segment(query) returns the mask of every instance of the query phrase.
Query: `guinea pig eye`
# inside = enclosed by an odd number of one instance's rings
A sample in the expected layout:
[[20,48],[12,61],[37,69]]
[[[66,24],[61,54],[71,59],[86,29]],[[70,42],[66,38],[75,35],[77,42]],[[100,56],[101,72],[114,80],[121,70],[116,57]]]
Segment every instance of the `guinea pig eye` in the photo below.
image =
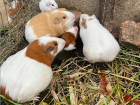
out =
[[54,6],[53,3],[52,6]]
[[63,18],[64,19],[66,19],[65,15]]
[[56,46],[59,44],[55,43],[53,44]]
[[84,20],[84,19],[85,18],[81,19]]

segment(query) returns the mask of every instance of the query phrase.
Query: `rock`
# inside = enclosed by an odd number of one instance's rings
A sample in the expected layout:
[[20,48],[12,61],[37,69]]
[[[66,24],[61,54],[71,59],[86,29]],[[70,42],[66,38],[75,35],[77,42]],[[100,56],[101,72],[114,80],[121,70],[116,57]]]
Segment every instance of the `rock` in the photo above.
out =
[[119,41],[121,45],[132,49],[134,50],[138,50],[136,49],[140,48],[140,23],[137,23],[134,21],[127,20],[129,21],[125,21],[124,23],[121,23],[120,32],[119,37]]

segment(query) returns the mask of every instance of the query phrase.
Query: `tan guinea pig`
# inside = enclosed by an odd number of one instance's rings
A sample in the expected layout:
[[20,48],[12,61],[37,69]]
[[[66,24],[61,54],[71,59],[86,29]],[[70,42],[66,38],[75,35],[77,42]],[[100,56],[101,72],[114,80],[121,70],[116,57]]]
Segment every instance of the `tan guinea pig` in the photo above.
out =
[[75,41],[77,37],[78,28],[74,23],[73,27],[66,31],[61,38],[65,40],[66,43],[64,49],[65,50],[69,51],[70,50],[76,49],[75,45],[76,45]]
[[[3,1],[4,0],[0,1],[0,11],[2,14],[2,16],[0,16],[0,29],[4,27],[7,23],[7,22],[11,22],[12,21],[12,17],[13,19],[16,15],[17,14],[24,14],[25,12],[26,7],[27,9],[27,4],[21,1],[15,0],[17,1],[12,1],[10,4],[12,5],[7,8],[8,4],[7,6],[7,2],[3,2]],[[5,8],[6,6],[6,10]]]
[[50,37],[58,37],[63,36],[61,35],[71,27],[73,26],[75,19],[75,15],[72,13],[68,11],[67,12],[65,8],[60,8],[62,9],[57,9],[50,11],[41,13],[35,16],[27,22],[27,23],[25,27],[25,36],[26,40],[30,43],[36,39],[42,36],[44,36],[50,34]]

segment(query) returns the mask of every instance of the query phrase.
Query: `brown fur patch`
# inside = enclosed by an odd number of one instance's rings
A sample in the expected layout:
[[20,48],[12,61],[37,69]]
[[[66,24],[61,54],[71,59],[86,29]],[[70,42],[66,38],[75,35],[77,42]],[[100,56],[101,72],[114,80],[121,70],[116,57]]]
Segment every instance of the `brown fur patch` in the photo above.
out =
[[[54,59],[54,56],[50,53],[44,53],[44,48],[47,48],[45,47],[55,45],[51,42],[48,43],[44,46],[43,44],[41,45],[40,46],[38,40],[36,40],[34,41],[28,45],[26,52],[26,56],[37,61],[46,65],[50,67],[51,67],[51,65]],[[56,48],[55,46],[54,51]]]
[[72,44],[75,46],[76,43],[75,42],[76,39],[73,33],[67,32],[66,33],[65,32],[61,38],[65,40],[66,43],[64,48],[68,47],[71,43]]
[[82,26],[85,28],[83,29],[87,28],[86,21],[87,20],[82,20]]
[[[63,13],[59,12],[54,13],[50,13],[53,11],[51,11],[47,12],[41,13],[33,17],[30,21],[29,26],[32,27],[34,33],[37,37],[38,38],[47,34],[50,34],[51,37],[60,37],[64,32],[65,31],[69,29],[66,27],[65,28],[65,23],[69,18],[68,16]],[[61,30],[60,24],[54,24],[53,22],[56,17],[60,19],[61,23],[60,21],[62,28]],[[63,16],[67,17],[65,18],[67,19],[63,19]],[[55,10],[57,10],[56,8]],[[47,16],[48,14],[48,18]]]
[[12,99],[9,95],[9,93],[6,93],[6,87],[1,85],[0,89],[1,87],[1,94],[7,99],[15,102],[17,101],[12,100]]
[[93,20],[93,18],[89,18],[91,19],[88,19],[88,21]]

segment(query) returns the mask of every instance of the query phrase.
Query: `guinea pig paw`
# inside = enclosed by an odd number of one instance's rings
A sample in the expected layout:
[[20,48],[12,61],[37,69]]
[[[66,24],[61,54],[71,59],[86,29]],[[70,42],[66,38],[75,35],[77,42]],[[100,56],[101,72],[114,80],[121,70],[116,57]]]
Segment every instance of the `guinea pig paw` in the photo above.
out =
[[33,101],[39,101],[39,98],[41,97],[35,96],[33,99]]
[[72,48],[75,49],[76,49],[76,47]]
[[85,57],[84,56],[84,60],[88,61],[89,60]]
[[77,34],[78,30],[77,26],[75,29],[75,34]]

